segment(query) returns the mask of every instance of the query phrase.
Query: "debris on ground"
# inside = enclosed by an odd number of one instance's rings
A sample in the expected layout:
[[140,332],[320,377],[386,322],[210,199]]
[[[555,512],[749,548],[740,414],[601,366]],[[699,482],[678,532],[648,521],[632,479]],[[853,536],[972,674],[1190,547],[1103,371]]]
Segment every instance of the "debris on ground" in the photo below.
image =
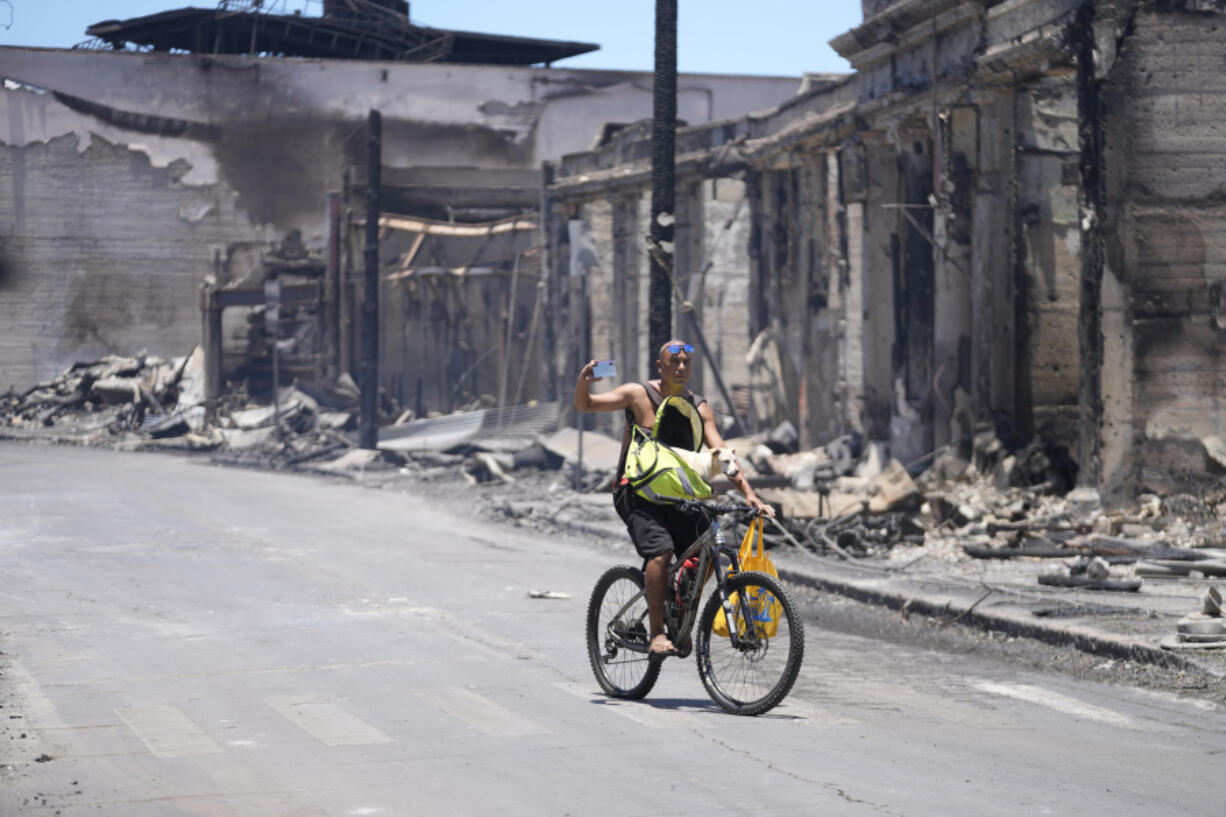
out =
[[[1078,466],[1065,448],[1041,439],[1024,439],[1001,418],[977,430],[971,451],[943,447],[908,463],[891,456],[888,444],[849,434],[801,451],[797,431],[787,420],[758,434],[727,440],[758,495],[775,506],[780,529],[766,532],[767,547],[794,541],[815,554],[847,560],[876,559],[897,570],[921,558],[930,562],[1035,565],[1030,581],[1043,587],[1134,592],[1146,581],[1206,580],[1226,575],[1226,466],[1214,474],[1144,474],[1141,483],[1150,489],[1126,507],[1105,507],[1097,491],[1077,484]],[[523,524],[546,526],[562,518],[581,528],[594,507],[607,509],[621,438],[559,426],[557,403],[496,408],[496,401],[484,398],[451,414],[417,418],[396,406],[383,407],[379,451],[359,450],[355,443],[359,389],[346,374],[325,390],[295,384],[256,400],[241,385],[205,409],[203,352],[198,348],[182,358],[111,355],[75,364],[50,381],[0,396],[0,435],[16,438],[49,438],[79,444],[208,452],[216,461],[228,464],[433,481],[462,480],[486,491],[492,511]],[[712,481],[718,494],[733,489],[726,477]]]
[[1078,466],[1065,448],[1040,439],[1023,439],[1000,419],[992,426],[979,429],[973,450],[963,457],[948,446],[909,464],[890,457],[886,444],[844,437],[809,451],[780,450],[779,441],[792,439],[784,432],[737,440],[750,478],[760,496],[777,508],[780,524],[815,553],[843,558],[878,558],[903,566],[918,558],[948,562],[1015,560],[1049,565],[1031,579],[1047,587],[1135,592],[1146,579],[1187,577],[1195,580],[1226,575],[1226,474],[1191,475],[1190,489],[1143,494],[1129,507],[1105,509],[1096,489],[1077,486]]
[[528,597],[536,599],[567,600],[572,597],[570,593],[559,591],[535,590],[529,590]]
[[20,393],[11,391],[0,397],[0,430],[50,434],[73,439],[84,444],[97,444],[130,435],[151,439],[181,438],[186,448],[206,449],[219,446],[220,440],[206,429],[204,401],[204,356],[199,346],[186,357],[169,359],[142,354],[132,357],[111,355],[92,361],[77,363],[53,379]]
[[[221,398],[210,414],[205,404],[203,349],[197,346],[188,356],[170,359],[142,354],[131,357],[113,355],[75,364],[51,380],[21,393],[10,392],[0,398],[0,433],[10,437],[53,440],[84,445],[103,445],[131,450],[152,449],[210,452],[227,464],[286,467],[335,461],[356,445],[345,433],[356,426],[358,391],[346,374],[331,391],[313,395],[295,385],[277,390],[277,399],[254,400],[241,388]],[[400,461],[376,452],[384,467],[398,466]]]
[[[525,467],[578,470],[579,486],[610,482],[615,462],[606,464],[608,473],[599,477],[554,452],[558,445],[556,403],[491,408],[493,398],[482,398],[449,414],[434,413],[422,419],[385,401],[380,406],[379,450],[359,450],[355,440],[361,391],[346,372],[325,388],[294,384],[260,396],[249,394],[245,384],[235,385],[210,408],[206,406],[203,350],[197,346],[187,357],[168,359],[142,354],[131,357],[113,356],[76,364],[49,381],[20,393],[11,391],[0,397],[0,436],[137,450],[147,449],[207,452],[219,464],[343,474],[386,472],[425,479],[462,478],[474,484],[515,482],[512,472]],[[595,456],[607,458],[609,442],[602,434],[586,435],[585,464]]]
[[1223,615],[1221,594],[1216,586],[1210,585],[1202,596],[1202,609],[1184,616],[1177,623],[1175,636],[1164,639],[1161,644],[1165,649],[1218,649],[1226,647],[1226,619]]

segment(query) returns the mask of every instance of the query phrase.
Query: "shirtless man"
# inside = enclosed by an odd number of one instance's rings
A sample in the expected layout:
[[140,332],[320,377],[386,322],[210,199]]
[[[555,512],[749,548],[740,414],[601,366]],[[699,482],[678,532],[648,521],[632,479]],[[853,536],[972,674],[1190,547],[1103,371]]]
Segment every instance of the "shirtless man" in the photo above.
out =
[[[667,570],[673,556],[691,545],[707,524],[705,517],[695,512],[687,513],[673,506],[652,503],[636,495],[617,474],[619,484],[615,493],[615,504],[626,525],[637,552],[646,560],[645,578],[650,636],[650,653],[665,655],[675,654],[676,649],[664,632],[663,609],[667,586]],[[696,406],[703,423],[703,442],[712,450],[727,447],[716,426],[714,413],[707,402],[686,387],[691,375],[694,349],[689,343],[673,340],[662,346],[656,364],[660,378],[648,382],[663,396],[683,395]],[[595,361],[590,361],[579,374],[574,394],[574,407],[583,412],[625,411],[628,419],[649,430],[655,425],[656,406],[642,382],[625,383],[604,394],[590,395],[590,384],[599,379],[592,374]],[[773,508],[759,499],[739,468],[732,480],[751,506],[773,516]],[[662,442],[679,444],[668,439]]]

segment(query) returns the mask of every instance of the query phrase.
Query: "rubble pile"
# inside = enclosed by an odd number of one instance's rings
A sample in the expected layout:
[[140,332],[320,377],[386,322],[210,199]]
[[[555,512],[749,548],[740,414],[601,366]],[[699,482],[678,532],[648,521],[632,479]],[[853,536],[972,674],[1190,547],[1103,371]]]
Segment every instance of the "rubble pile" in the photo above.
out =
[[[242,382],[216,400],[210,412],[206,407],[203,351],[198,347],[186,357],[168,359],[141,354],[133,357],[112,356],[75,364],[51,380],[27,390],[0,395],[0,437],[47,440],[83,445],[101,445],[129,450],[158,449],[209,452],[215,462],[231,465],[333,472],[389,471],[423,480],[463,478],[471,483],[513,483],[512,471],[524,468],[564,472],[572,466],[534,441],[532,432],[556,426],[556,410],[533,403],[499,412],[492,409],[495,399],[485,395],[444,416],[434,412],[421,420],[380,393],[380,436],[394,438],[406,430],[440,421],[446,429],[461,429],[454,446],[430,444],[429,450],[402,450],[393,443],[372,452],[356,449],[356,432],[360,391],[350,376],[343,374],[325,388],[296,384],[278,389],[275,397],[254,398]],[[467,436],[481,437],[488,424],[500,444],[492,451]],[[602,477],[585,470],[577,483],[593,490]],[[505,437],[523,430],[521,444],[508,446]]]
[[[240,394],[223,399],[213,419],[219,442],[215,460],[232,464],[271,467],[286,467],[326,461],[340,470],[350,467],[368,468],[384,462],[389,466],[399,461],[386,461],[381,452],[350,452],[357,444],[342,432],[356,427],[357,407],[337,408],[321,405],[320,400],[296,386],[279,389],[275,404],[254,403]],[[356,404],[357,392],[354,387],[351,400]]]
[[[1012,560],[1045,566],[1038,582],[1053,587],[1132,591],[1148,576],[1226,576],[1226,483],[1196,493],[1146,494],[1131,508],[1105,510],[1095,490],[1075,487],[1077,466],[1065,450],[1044,441],[1022,441],[990,429],[980,434],[969,458],[945,448],[906,466],[890,456],[884,443],[863,443],[857,435],[843,436],[811,450],[796,451],[796,437],[786,423],[771,432],[729,440],[758,495],[776,507],[780,529],[766,530],[767,545],[798,544],[818,554],[845,559],[880,560],[891,570],[923,557],[928,562],[971,564],[983,560]],[[564,445],[558,434],[553,439],[515,450],[483,450],[478,442],[452,453],[449,465],[427,464],[420,473],[442,476],[448,469],[471,484],[506,488],[491,499],[496,513],[524,524],[546,523],[575,504],[606,510],[618,441],[587,434],[589,452],[607,444],[610,456],[593,457],[577,469],[573,438]],[[719,478],[717,493],[732,489]],[[408,452],[410,464],[420,455]]]
[[[185,357],[169,359],[141,354],[133,357],[110,355],[94,361],[77,363],[51,380],[20,393],[11,391],[0,397],[0,431],[11,437],[51,439],[85,445],[107,445],[129,449],[156,448],[214,452],[217,459],[232,464],[278,467],[337,457],[355,445],[343,432],[355,427],[359,392],[347,374],[326,394],[312,395],[297,387],[280,388],[276,402],[254,401],[241,389],[220,399],[210,415],[205,406],[204,355],[199,347]],[[401,457],[385,457],[380,451],[377,459],[388,466],[401,464]]]
[[885,445],[872,442],[861,451],[858,437],[840,438],[810,451],[787,451],[788,434],[775,433],[734,441],[758,494],[778,509],[780,522],[794,540],[820,554],[849,558],[880,558],[897,567],[920,558],[951,563],[987,559],[1044,560],[1038,582],[1047,586],[1120,591],[1137,591],[1146,577],[1188,576],[1194,579],[1226,575],[1226,478],[1204,474],[1195,493],[1142,494],[1130,508],[1105,509],[1094,489],[1076,488],[1077,465],[1065,449],[1042,440],[1022,440],[1000,425],[981,431],[967,460],[946,447],[908,466],[888,457]]
[[91,444],[133,433],[143,433],[150,437],[188,435],[203,447],[209,446],[207,435],[201,436],[205,426],[203,367],[203,352],[198,348],[188,357],[169,359],[144,355],[129,357],[110,355],[94,361],[77,363],[48,382],[41,383],[22,393],[10,392],[0,397],[0,429],[49,433]]

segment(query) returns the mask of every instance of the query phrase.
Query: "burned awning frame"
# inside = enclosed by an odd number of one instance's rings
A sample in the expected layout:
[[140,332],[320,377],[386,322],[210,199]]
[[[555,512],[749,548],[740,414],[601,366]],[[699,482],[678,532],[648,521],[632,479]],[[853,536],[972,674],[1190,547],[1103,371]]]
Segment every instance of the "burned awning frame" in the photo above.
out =
[[160,51],[180,51],[205,54],[261,54],[296,57],[512,65],[546,64],[599,49],[596,44],[504,36],[430,28],[381,16],[369,18],[333,15],[320,17],[190,7],[122,20],[106,20],[91,25],[85,33],[118,51],[129,45]]

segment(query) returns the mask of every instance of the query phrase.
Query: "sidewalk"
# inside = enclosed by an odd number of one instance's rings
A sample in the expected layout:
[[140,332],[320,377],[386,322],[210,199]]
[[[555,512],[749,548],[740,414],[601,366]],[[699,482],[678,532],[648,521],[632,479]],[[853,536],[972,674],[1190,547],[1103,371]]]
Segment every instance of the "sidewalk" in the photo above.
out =
[[[1221,678],[1226,677],[1226,649],[1164,649],[1160,642],[1175,636],[1178,619],[1201,608],[1201,598],[1212,579],[1172,578],[1145,578],[1138,593],[1061,588],[1040,585],[1036,578],[1059,560],[1028,558],[1001,560],[971,559],[953,545],[934,550],[931,546],[896,546],[889,559],[868,558],[847,560],[824,556],[783,544],[770,551],[781,577],[786,581],[906,613],[959,621],[966,625],[1075,649],[1109,658],[1133,660]],[[551,522],[575,532],[618,541],[626,540],[625,529],[605,494],[568,494]]]
[[1201,597],[1208,582],[1192,580],[1145,580],[1139,592],[1115,592],[1046,587],[1038,584],[1037,577],[1046,567],[1040,560],[1016,560],[1003,564],[970,560],[966,562],[924,564],[924,559],[907,567],[895,559],[843,561],[778,547],[773,554],[781,576],[786,580],[891,609],[958,621],[967,625],[1078,649],[1089,653],[1226,677],[1226,649],[1166,650],[1160,644],[1174,636],[1179,618],[1201,608]]

